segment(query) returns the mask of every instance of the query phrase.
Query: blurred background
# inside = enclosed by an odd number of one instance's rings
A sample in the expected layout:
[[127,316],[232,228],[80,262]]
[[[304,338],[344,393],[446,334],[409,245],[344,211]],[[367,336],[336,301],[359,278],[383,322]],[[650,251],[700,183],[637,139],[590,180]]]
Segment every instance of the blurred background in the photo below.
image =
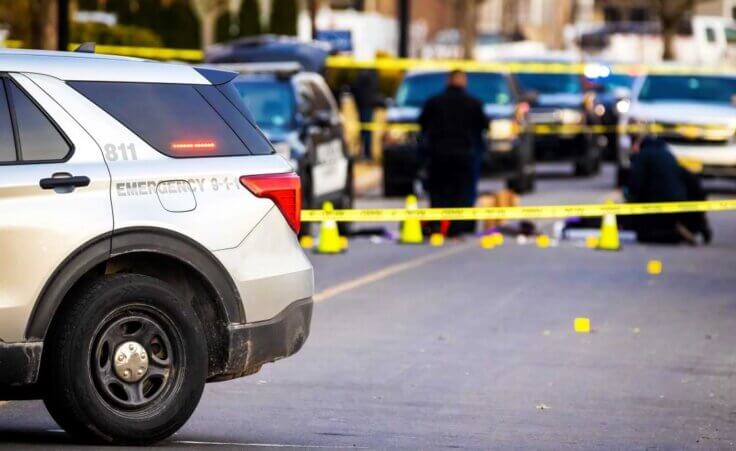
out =
[[266,34],[295,36],[304,41],[313,40],[326,43],[332,53],[346,53],[362,59],[373,59],[377,54],[427,58],[458,58],[488,60],[511,56],[537,56],[552,51],[574,56],[590,55],[630,62],[650,63],[665,60],[699,63],[715,63],[734,56],[736,0],[361,0],[1,0],[0,5],[1,40],[6,46],[50,49],[65,48],[69,42],[93,41],[98,44],[189,49],[204,49],[216,43]]

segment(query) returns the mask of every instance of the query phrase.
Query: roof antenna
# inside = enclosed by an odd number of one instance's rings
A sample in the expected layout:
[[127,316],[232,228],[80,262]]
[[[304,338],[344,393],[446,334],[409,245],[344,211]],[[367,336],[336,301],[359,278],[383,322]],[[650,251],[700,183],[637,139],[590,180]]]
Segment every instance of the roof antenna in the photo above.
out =
[[83,53],[95,53],[95,49],[96,45],[94,42],[85,42],[78,46],[74,51],[74,52]]

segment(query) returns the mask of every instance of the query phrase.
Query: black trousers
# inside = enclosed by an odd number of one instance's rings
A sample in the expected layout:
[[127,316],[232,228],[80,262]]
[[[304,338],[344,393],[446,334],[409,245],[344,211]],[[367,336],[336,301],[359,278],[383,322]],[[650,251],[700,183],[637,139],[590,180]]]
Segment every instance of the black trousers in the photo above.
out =
[[[429,179],[429,192],[431,208],[453,208],[472,207],[469,194],[475,181],[472,163],[469,158],[460,157],[453,160],[447,159],[437,159],[430,164]],[[452,221],[447,234],[451,236],[474,233],[477,221]],[[431,227],[433,232],[439,231],[439,223],[433,223]]]
[[709,232],[709,225],[705,213],[693,212],[695,213],[667,214],[632,216],[631,219],[634,229],[637,233],[638,241],[646,243],[675,244],[682,242],[683,239],[681,235],[676,229],[677,224],[683,226],[695,235],[700,234],[704,236]]

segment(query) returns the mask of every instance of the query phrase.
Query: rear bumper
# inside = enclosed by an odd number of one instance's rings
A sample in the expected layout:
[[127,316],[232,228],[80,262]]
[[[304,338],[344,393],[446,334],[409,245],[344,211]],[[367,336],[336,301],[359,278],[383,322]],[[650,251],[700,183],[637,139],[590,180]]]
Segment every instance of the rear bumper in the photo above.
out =
[[[300,350],[308,337],[310,332],[313,302],[310,297],[292,303],[280,313],[269,320],[242,325],[232,325],[228,327],[228,337],[227,362],[225,370],[208,381],[215,381],[227,380],[256,373],[264,364],[273,362],[292,355]],[[41,397],[37,386],[43,346],[43,342],[28,342],[26,343],[0,343],[0,400],[35,399]]]
[[0,343],[0,399],[2,399],[3,387],[24,386],[33,384],[37,382],[39,373],[43,346],[43,342]]
[[265,321],[241,325],[233,325],[228,328],[229,336],[228,365],[224,372],[213,378],[209,381],[219,381],[228,380],[253,374],[259,371],[263,364],[274,362],[292,355],[300,350],[308,337],[310,332],[313,303],[311,297],[293,303],[273,318]]

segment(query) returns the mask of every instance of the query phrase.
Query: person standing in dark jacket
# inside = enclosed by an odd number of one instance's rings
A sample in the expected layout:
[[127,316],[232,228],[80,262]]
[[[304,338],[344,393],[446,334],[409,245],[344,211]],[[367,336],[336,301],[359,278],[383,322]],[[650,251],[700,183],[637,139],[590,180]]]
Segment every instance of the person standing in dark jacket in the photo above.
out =
[[[475,203],[471,193],[475,192],[477,155],[483,131],[488,127],[488,122],[484,113],[482,103],[467,93],[467,76],[463,71],[455,70],[450,73],[445,91],[426,102],[419,118],[423,138],[425,142],[425,159],[428,166],[428,186],[431,206],[439,208],[454,207],[470,207]],[[475,223],[471,221],[462,221],[451,225],[448,232],[449,236],[474,232]]]
[[[699,180],[685,169],[681,167],[665,142],[657,138],[647,137],[641,140],[634,140],[632,147],[631,171],[626,192],[627,201],[637,203],[668,202],[677,202],[693,200],[704,200],[704,195]],[[643,215],[632,218],[639,241],[659,243],[677,243],[681,242],[696,243],[695,234],[702,234],[706,244],[712,237],[704,213],[689,213],[687,214],[667,214]]]

